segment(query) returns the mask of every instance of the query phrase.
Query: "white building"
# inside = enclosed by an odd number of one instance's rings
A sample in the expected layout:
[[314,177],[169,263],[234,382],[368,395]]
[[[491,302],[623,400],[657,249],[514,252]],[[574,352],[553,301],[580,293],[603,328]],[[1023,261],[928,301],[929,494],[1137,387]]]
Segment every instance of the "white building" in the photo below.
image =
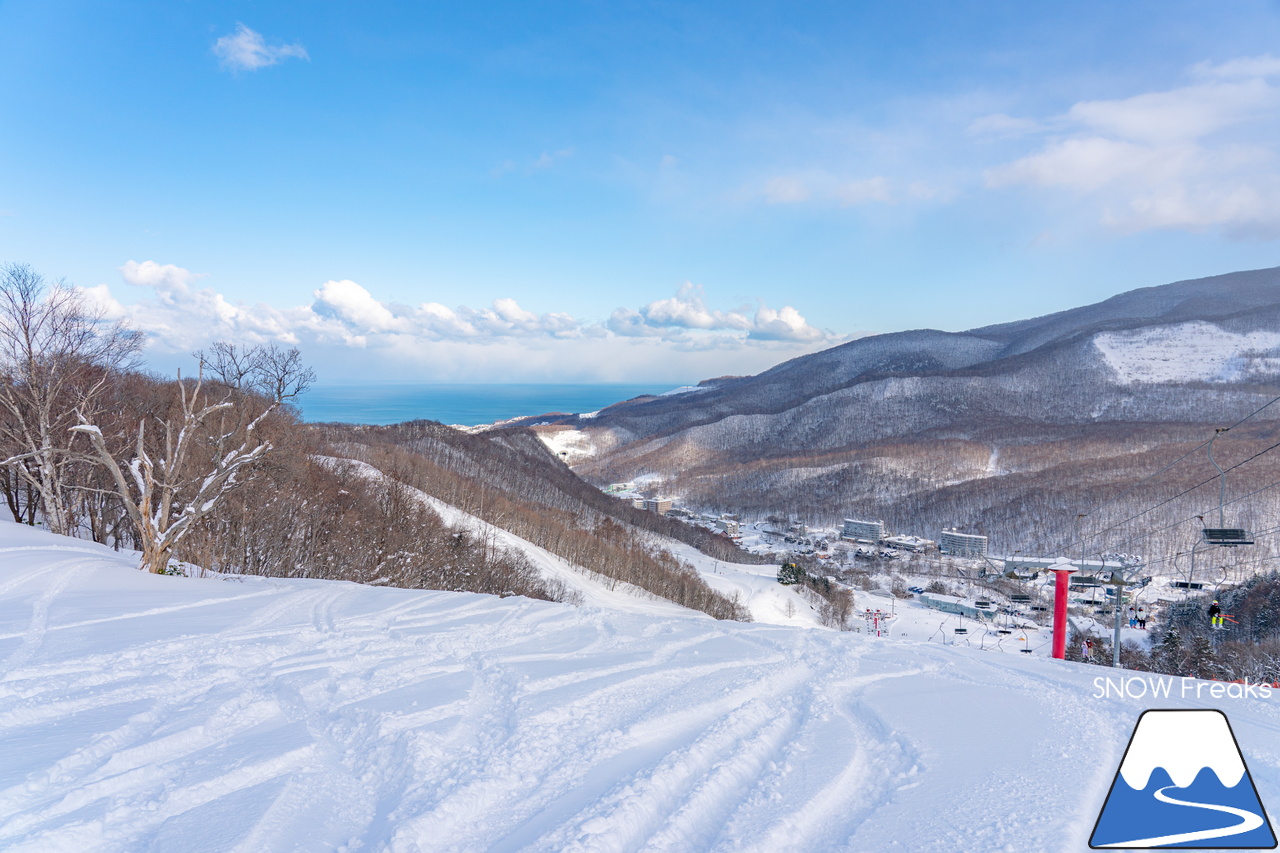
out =
[[986,555],[988,540],[986,536],[961,533],[953,529],[944,529],[939,540],[940,551],[945,554],[962,557],[982,557]]
[[671,498],[658,498],[656,499],[645,499],[643,507],[645,510],[659,514],[664,515],[672,508],[673,502]]
[[902,535],[900,536],[886,536],[880,542],[886,547],[920,553],[925,552],[937,543],[920,537]]
[[864,542],[877,543],[884,538],[884,521],[864,521],[852,519],[844,519],[841,538]]

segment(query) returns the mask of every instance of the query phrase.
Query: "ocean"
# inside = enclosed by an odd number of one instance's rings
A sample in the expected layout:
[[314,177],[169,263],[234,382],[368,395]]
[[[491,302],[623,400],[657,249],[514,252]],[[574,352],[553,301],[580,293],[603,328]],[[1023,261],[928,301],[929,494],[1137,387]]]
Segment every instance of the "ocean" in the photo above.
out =
[[518,417],[554,412],[588,413],[643,394],[660,394],[678,387],[678,383],[638,384],[424,384],[371,382],[362,384],[316,385],[298,400],[305,421],[313,422],[343,422],[382,425],[427,418],[449,424],[473,426]]

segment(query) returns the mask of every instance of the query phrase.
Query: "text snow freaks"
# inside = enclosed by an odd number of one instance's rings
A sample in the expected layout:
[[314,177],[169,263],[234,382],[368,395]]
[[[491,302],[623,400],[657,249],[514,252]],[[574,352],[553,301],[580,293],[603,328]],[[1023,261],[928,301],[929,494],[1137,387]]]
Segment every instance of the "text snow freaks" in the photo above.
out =
[[1108,676],[1093,678],[1094,699],[1113,698],[1130,699],[1167,698],[1194,698],[1269,699],[1273,691],[1272,685],[1265,683],[1253,683],[1246,680],[1239,682],[1220,682],[1206,681],[1188,677],[1158,676],[1139,676],[1117,677]]

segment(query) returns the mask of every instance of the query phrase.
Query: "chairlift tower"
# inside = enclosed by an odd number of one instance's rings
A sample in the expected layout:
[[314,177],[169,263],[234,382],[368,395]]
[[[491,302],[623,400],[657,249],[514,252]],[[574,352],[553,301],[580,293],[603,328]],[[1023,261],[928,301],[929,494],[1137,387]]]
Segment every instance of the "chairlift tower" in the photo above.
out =
[[1112,665],[1115,669],[1120,667],[1121,633],[1124,589],[1126,585],[1135,582],[1138,572],[1143,566],[1141,559],[1125,554],[1103,554],[1103,570],[1109,558],[1115,560],[1119,566],[1104,583],[1115,586],[1114,601],[1113,658]]
[[1069,587],[1069,576],[1078,569],[1065,558],[1059,558],[1058,562],[1046,569],[1055,574],[1055,593],[1053,627],[1052,657],[1060,660],[1065,659],[1065,655],[1067,627],[1067,611]]

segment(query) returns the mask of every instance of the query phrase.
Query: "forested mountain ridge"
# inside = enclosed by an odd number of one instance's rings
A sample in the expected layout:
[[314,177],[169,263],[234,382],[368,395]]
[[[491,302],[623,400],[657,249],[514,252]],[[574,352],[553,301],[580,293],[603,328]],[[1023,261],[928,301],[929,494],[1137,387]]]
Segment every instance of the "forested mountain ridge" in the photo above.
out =
[[1095,336],[1206,321],[1229,333],[1243,334],[1260,328],[1280,333],[1280,268],[1235,273],[1131,291],[1095,304],[1040,317],[955,333],[925,329],[870,336],[782,363],[757,375],[711,381],[694,393],[631,399],[606,408],[587,421],[573,416],[526,418],[521,423],[550,422],[580,426],[593,431],[611,429],[630,439],[665,434],[737,414],[775,414],[854,385],[893,378],[1006,374],[1039,367],[1061,368],[1062,350],[1073,368],[1094,371],[1108,367],[1094,343]]
[[[1082,507],[1206,435],[1274,398],[1280,369],[1280,272],[1280,268],[1242,272],[1130,291],[1102,302],[1042,317],[955,333],[921,330],[872,336],[789,361],[757,375],[714,381],[693,392],[626,401],[590,417],[537,418],[545,440],[566,451],[577,472],[596,483],[656,474],[663,490],[692,504],[754,511],[781,510],[829,521],[848,514],[883,517],[898,529],[936,535],[937,527],[955,524],[981,530],[1015,548],[1019,544],[1000,519],[1014,520],[1008,504],[1040,506],[1041,528],[1058,529]],[[1239,451],[1253,446],[1245,431],[1232,435]]]

